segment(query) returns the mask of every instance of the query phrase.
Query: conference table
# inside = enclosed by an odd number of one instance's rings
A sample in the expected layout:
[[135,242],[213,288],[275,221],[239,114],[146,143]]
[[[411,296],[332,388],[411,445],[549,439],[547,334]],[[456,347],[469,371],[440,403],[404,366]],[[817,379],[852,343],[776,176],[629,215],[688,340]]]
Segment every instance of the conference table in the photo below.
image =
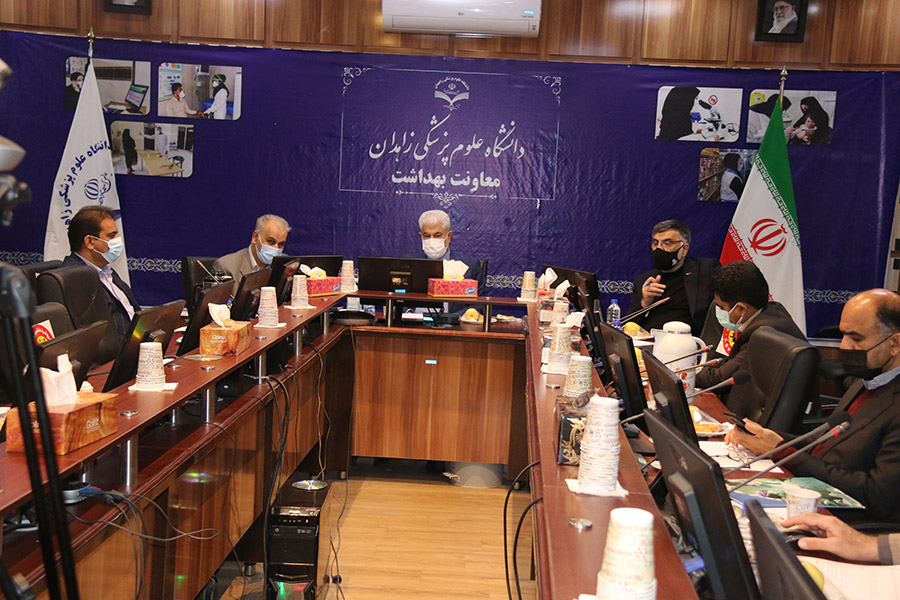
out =
[[[595,591],[610,510],[620,506],[640,507],[655,515],[655,563],[659,588],[667,597],[690,598],[696,596],[633,455],[625,450],[620,458],[619,481],[629,494],[624,499],[583,496],[568,492],[564,479],[577,477],[577,467],[557,465],[555,401],[558,392],[546,384],[562,385],[565,377],[540,373],[541,328],[533,306],[521,322],[490,324],[475,331],[383,320],[354,328],[334,323],[330,311],[342,305],[347,294],[311,299],[312,309],[297,311],[280,307],[281,329],[252,328],[248,350],[210,362],[180,356],[166,367],[166,379],[179,385],[167,393],[129,391],[127,385],[118,388],[118,428],[116,433],[59,458],[60,474],[68,480],[81,478],[102,489],[132,492],[150,533],[164,540],[146,543],[143,599],[193,599],[263,511],[269,489],[280,486],[298,466],[307,465],[321,443],[327,471],[347,472],[355,455],[504,464],[512,477],[531,461],[541,460],[530,472],[531,495],[544,499],[535,506],[535,560],[540,598],[567,600]],[[71,506],[70,527],[80,588],[110,598],[133,597],[137,568],[130,534],[104,523],[119,517],[119,510],[99,499],[88,499]],[[47,596],[36,531],[13,531],[2,538],[2,558],[9,569],[33,582],[39,598]],[[0,449],[0,512],[7,516],[23,508],[31,497],[24,456]],[[510,298],[465,299],[485,312],[523,305]],[[206,540],[174,536],[167,519],[183,532],[211,528],[226,532]],[[216,385],[229,378],[237,378],[238,396],[217,400]],[[388,292],[355,292],[364,302],[388,303]],[[593,528],[579,531],[568,524],[573,517],[592,520]],[[283,467],[276,470],[276,453],[283,439],[286,447]],[[444,302],[427,296],[405,295],[404,300]],[[285,368],[273,368],[276,356]]]

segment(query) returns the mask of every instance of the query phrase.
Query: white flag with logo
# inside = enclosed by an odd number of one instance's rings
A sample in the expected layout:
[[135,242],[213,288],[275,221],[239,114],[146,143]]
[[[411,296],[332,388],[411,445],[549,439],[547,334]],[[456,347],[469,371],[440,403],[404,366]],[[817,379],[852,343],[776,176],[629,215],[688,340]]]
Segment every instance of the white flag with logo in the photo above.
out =
[[768,283],[772,299],[783,304],[801,330],[806,331],[805,309],[799,231],[782,118],[780,102],[775,105],[771,118],[724,243],[720,261],[723,265],[736,260],[748,260],[754,262],[764,275]]
[[[114,211],[119,234],[125,241],[117,192],[110,145],[105,123],[95,72],[91,61],[88,65],[64,152],[55,180],[50,205],[44,248],[44,260],[61,260],[70,253],[67,232],[69,221],[80,208],[90,205],[102,205]],[[127,257],[123,249],[122,257],[112,266],[126,283],[130,283],[127,265]]]

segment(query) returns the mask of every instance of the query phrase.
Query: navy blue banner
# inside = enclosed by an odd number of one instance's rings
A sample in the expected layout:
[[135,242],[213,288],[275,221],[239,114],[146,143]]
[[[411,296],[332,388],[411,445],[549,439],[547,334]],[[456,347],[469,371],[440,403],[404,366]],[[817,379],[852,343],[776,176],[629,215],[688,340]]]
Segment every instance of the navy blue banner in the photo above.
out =
[[[122,112],[106,120],[192,124],[193,175],[189,178],[117,176],[134,289],[140,302],[150,305],[181,296],[178,260],[185,255],[218,256],[248,245],[255,218],[266,211],[281,214],[294,226],[285,251],[294,254],[401,255],[418,250],[417,217],[424,210],[443,207],[453,218],[454,246],[468,255],[489,260],[489,283],[494,293],[513,295],[521,272],[548,263],[596,272],[606,295],[626,299],[634,275],[650,267],[649,231],[655,222],[671,217],[686,221],[694,231],[691,254],[718,257],[735,204],[698,202],[698,168],[702,148],[759,148],[745,142],[750,91],[778,86],[778,71],[655,67],[294,51],[96,40],[94,57],[151,61],[151,98],[158,98],[156,70],[162,62],[236,66],[243,73],[240,120],[167,119],[156,114],[156,101],[145,116]],[[837,322],[842,301],[854,291],[882,285],[900,171],[900,132],[892,118],[900,112],[900,73],[795,71],[788,78],[787,89],[836,91],[836,105],[829,146],[789,146],[804,264],[809,332]],[[0,55],[16,72],[0,92],[0,134],[20,143],[29,153],[13,174],[33,187],[34,202],[16,209],[12,227],[0,229],[0,260],[23,262],[41,253],[53,181],[73,116],[64,110],[66,58],[86,55],[85,39],[0,31]],[[696,142],[655,140],[659,87],[741,88],[741,105],[738,141],[716,142],[714,134]],[[703,123],[716,123],[714,113],[703,109]]]

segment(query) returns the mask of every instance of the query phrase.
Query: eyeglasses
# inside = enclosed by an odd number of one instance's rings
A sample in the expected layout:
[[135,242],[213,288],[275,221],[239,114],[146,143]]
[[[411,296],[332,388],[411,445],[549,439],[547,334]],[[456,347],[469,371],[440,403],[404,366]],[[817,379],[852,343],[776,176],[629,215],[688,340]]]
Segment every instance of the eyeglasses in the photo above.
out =
[[681,240],[667,239],[660,240],[652,239],[651,242],[651,249],[656,249],[657,247],[661,247],[665,250],[669,251],[677,249],[684,245],[685,242]]

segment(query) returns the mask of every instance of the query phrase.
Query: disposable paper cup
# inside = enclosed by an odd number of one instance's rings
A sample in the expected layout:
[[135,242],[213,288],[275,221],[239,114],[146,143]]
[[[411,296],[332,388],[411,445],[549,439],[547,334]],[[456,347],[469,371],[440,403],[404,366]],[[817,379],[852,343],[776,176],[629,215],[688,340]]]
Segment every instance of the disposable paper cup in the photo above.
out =
[[577,397],[583,393],[591,390],[593,386],[592,373],[593,375],[593,362],[590,357],[582,356],[572,356],[570,359],[567,377],[563,392],[563,395],[569,397]]
[[816,513],[819,499],[821,496],[819,492],[798,487],[788,487],[785,492],[786,496],[787,517],[790,518],[799,514],[808,513]]
[[165,376],[163,362],[162,344],[158,342],[141,342],[139,349],[138,368],[136,376],[136,384],[143,386],[155,386],[165,384]]
[[567,373],[572,355],[570,351],[559,353],[552,351],[548,353],[547,370],[553,373]]
[[564,322],[569,313],[569,305],[568,301],[558,301],[554,303],[550,323],[553,325]]
[[571,328],[568,327],[562,324],[556,324],[552,326],[552,334],[550,346],[550,353],[571,353],[572,349],[571,334]]
[[610,493],[616,490],[620,449],[618,433],[618,400],[594,395],[590,401],[581,448],[579,462],[578,481],[580,486],[584,491],[598,493]]
[[293,307],[304,306],[308,304],[309,295],[308,294],[307,275],[294,275],[293,279],[292,290],[291,303]]
[[523,275],[522,290],[528,290],[532,289],[536,290],[536,286],[535,271],[525,271]]
[[[655,580],[655,571],[653,541],[653,514],[640,509],[627,507],[614,509],[610,513],[610,520],[600,574],[598,576],[598,588],[601,580],[625,588],[634,588],[635,592],[644,593],[647,586]],[[623,596],[629,598],[633,596]]]
[[656,600],[657,583],[655,579],[647,584],[635,586],[627,586],[614,583],[605,579],[602,574],[598,574],[596,600]]

